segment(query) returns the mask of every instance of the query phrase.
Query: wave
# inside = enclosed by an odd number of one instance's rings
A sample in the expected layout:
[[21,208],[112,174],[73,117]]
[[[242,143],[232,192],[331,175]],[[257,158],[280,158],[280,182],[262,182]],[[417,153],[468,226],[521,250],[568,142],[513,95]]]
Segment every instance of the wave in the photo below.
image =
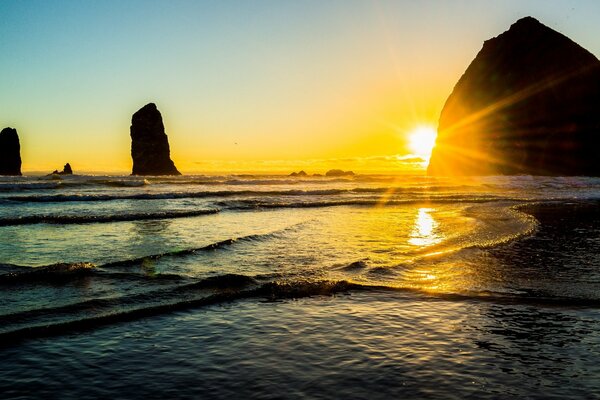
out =
[[277,209],[282,208],[313,208],[343,206],[371,206],[369,207],[402,205],[427,203],[428,204],[441,204],[454,203],[458,204],[477,203],[484,203],[510,201],[528,202],[532,200],[506,197],[484,196],[474,196],[470,195],[460,196],[452,195],[447,198],[441,197],[428,197],[403,199],[373,198],[363,198],[343,200],[303,201],[298,202],[276,201],[266,201],[254,199],[239,199],[228,201],[218,201],[213,204],[221,209],[236,210]]
[[128,305],[143,305],[149,302],[164,301],[183,296],[187,292],[206,289],[216,289],[224,291],[231,290],[238,290],[251,285],[256,285],[257,281],[253,278],[248,276],[235,274],[225,274],[197,280],[195,282],[177,286],[171,286],[165,289],[161,287],[157,289],[123,296],[91,299],[75,303],[51,307],[44,307],[7,314],[0,316],[0,326],[33,321],[35,318],[54,317],[60,316],[71,317],[78,313],[92,310],[96,312],[105,311],[116,308],[122,308]]
[[198,253],[223,249],[233,245],[237,243],[259,241],[266,240],[272,238],[289,230],[296,228],[303,224],[302,223],[283,228],[283,229],[262,234],[254,234],[243,236],[236,238],[231,238],[216,242],[210,244],[202,247],[185,249],[161,253],[107,263],[102,265],[101,268],[108,269],[120,266],[130,267],[131,266],[142,265],[150,261],[155,261],[165,257],[184,257]]
[[53,282],[63,280],[69,280],[75,277],[80,277],[90,275],[95,268],[95,264],[84,262],[78,263],[60,263],[34,268],[27,268],[21,267],[20,271],[15,271],[6,273],[0,276],[0,284],[21,283],[27,283],[40,281],[47,282]]
[[[249,242],[258,242],[270,239],[302,225],[304,223],[297,223],[284,228],[266,233],[254,234],[218,241],[204,246],[154,254],[135,258],[120,260],[99,265],[87,262],[69,263],[59,263],[37,267],[20,266],[11,264],[0,264],[0,285],[5,285],[37,282],[41,283],[46,282],[51,283],[64,282],[84,276],[96,276],[120,280],[124,279],[177,280],[191,279],[190,277],[176,274],[134,274],[115,270],[116,267],[130,268],[167,257],[184,257],[198,253],[218,250],[226,248],[238,243]],[[217,282],[218,278],[207,278],[206,282]]]
[[[211,191],[173,192],[125,194],[64,194],[42,195],[21,195],[4,197],[3,200],[18,202],[28,202],[37,203],[54,202],[58,203],[65,202],[88,202],[122,200],[164,200],[173,199],[206,198],[251,197],[262,197],[285,196],[297,197],[310,196],[329,196],[363,194],[380,194],[393,195],[397,194],[412,195],[440,195],[449,198],[450,194],[444,194],[443,191],[457,190],[463,187],[437,187],[426,186],[409,188],[391,187],[359,187],[348,189],[289,190],[233,190]],[[453,196],[465,196],[465,194],[453,194]]]
[[61,184],[58,180],[54,182],[30,182],[16,183],[0,183],[0,192],[23,191],[31,190],[54,189],[59,188]]
[[227,274],[202,279],[192,283],[160,290],[116,298],[87,300],[83,302],[63,306],[30,310],[0,316],[0,347],[7,346],[33,338],[59,335],[95,329],[102,326],[218,304],[253,298],[268,301],[276,301],[317,296],[328,296],[355,291],[372,292],[405,293],[421,296],[423,300],[465,302],[480,302],[504,304],[530,305],[550,307],[559,306],[590,308],[600,308],[600,300],[581,298],[536,296],[528,295],[511,295],[486,291],[465,293],[443,293],[429,292],[411,288],[399,288],[355,283],[344,280],[308,280],[259,282],[256,278],[237,274]]
[[133,178],[123,177],[114,179],[108,178],[88,177],[75,175],[73,176],[56,176],[37,178],[36,181],[20,181],[0,182],[0,192],[23,191],[46,190],[61,189],[104,186],[113,187],[139,187],[151,184],[147,179]]
[[114,187],[139,187],[147,185],[151,183],[145,179],[139,180],[114,180],[96,181],[90,182],[94,185],[99,185],[97,184],[104,185]]
[[71,175],[73,176],[52,176],[38,177],[33,181],[27,178],[12,179],[7,182],[0,182],[0,192],[31,190],[45,190],[87,187],[140,187],[150,185],[194,185],[217,186],[239,186],[243,185],[254,186],[277,185],[320,184],[328,184],[342,182],[351,182],[355,179],[331,178],[298,179],[275,177],[234,178],[214,177],[200,177],[194,178],[186,177],[181,179],[158,177],[145,177],[123,176],[119,177],[99,176]]
[[365,189],[351,190],[339,189],[317,190],[295,190],[273,191],[255,191],[251,190],[231,191],[208,191],[186,192],[151,193],[129,194],[103,195],[68,194],[25,196],[9,196],[4,199],[17,202],[87,202],[100,201],[123,200],[152,200],[175,199],[198,198],[209,198],[214,197],[218,198],[244,196],[326,196],[343,194],[348,193],[381,193],[386,191],[386,189]]
[[[177,287],[171,290],[170,302],[137,307],[126,310],[122,310],[122,302],[128,299],[98,299],[54,309],[32,310],[0,317],[3,326],[21,324],[22,328],[8,329],[0,333],[0,346],[9,346],[17,342],[36,337],[44,337],[64,334],[76,331],[90,330],[106,325],[205,306],[247,298],[263,298],[270,301],[281,299],[298,298],[319,295],[332,295],[336,293],[346,291],[359,286],[345,281],[325,281],[271,282],[256,286],[252,278],[241,275],[230,274],[198,281],[195,286]],[[80,312],[81,318],[56,322],[48,322],[47,316],[73,315],[74,312]],[[189,292],[199,289],[210,289],[213,288],[220,289],[215,293],[209,294],[205,292],[197,296],[182,298],[181,291]],[[152,293],[152,298],[157,298],[156,293]],[[161,297],[165,298],[166,293],[162,293]],[[149,297],[149,293],[140,296]],[[35,321],[36,317],[42,321]]]
[[0,226],[9,226],[39,224],[76,224],[107,223],[129,221],[154,220],[192,217],[197,216],[215,214],[220,210],[210,209],[208,210],[192,210],[174,211],[152,212],[106,215],[31,215],[9,218],[0,218]]
[[[233,186],[246,185],[250,186],[279,185],[320,184],[340,183],[358,181],[372,181],[369,179],[359,179],[359,176],[348,178],[314,177],[293,177],[277,175],[238,175],[218,176],[189,175],[177,177],[145,177],[149,184],[156,185],[184,185]],[[382,180],[387,182],[390,180]]]

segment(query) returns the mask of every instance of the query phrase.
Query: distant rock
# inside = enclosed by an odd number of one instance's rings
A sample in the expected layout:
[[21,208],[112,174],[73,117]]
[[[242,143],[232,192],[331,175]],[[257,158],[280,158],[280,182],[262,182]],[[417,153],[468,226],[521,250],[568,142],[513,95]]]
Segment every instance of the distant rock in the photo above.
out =
[[0,133],[0,175],[21,175],[21,168],[20,145],[19,138],[16,129],[6,127]]
[[330,177],[353,176],[355,175],[353,171],[345,171],[338,169],[332,169],[326,172],[325,176]]
[[427,169],[430,175],[481,175],[504,174],[555,175],[600,175],[600,158],[597,154],[600,135],[600,61],[592,54],[565,36],[549,28],[530,16],[513,23],[509,30],[487,41],[459,80],[443,108],[439,122],[438,137]]
[[315,173],[311,176],[316,177],[321,177],[324,175],[317,173]]
[[167,135],[166,135],[161,115],[154,103],[149,103],[136,112],[132,117],[132,124],[130,129],[130,133],[132,141],[131,152],[133,163],[132,175],[181,175],[170,158],[170,149]]
[[293,172],[288,176],[299,177],[305,177],[309,175],[303,170],[302,170],[298,172]]
[[64,166],[62,171],[54,170],[52,173],[52,175],[72,175],[73,173],[72,169],[69,163],[66,163]]

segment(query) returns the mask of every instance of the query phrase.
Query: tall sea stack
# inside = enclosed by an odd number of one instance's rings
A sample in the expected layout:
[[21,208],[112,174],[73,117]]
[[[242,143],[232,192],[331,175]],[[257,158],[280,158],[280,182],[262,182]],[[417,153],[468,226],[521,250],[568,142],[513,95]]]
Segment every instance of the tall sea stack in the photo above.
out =
[[19,138],[16,129],[6,127],[0,133],[0,175],[21,175],[21,168],[20,145]]
[[600,61],[592,54],[565,36],[549,28],[530,16],[513,23],[509,30],[487,41],[458,82],[444,106],[440,117],[436,144],[427,170],[430,175],[484,175],[501,174],[556,175],[577,175],[600,176],[600,158],[597,153],[600,143]]
[[170,150],[161,115],[154,103],[149,103],[133,114],[130,132],[132,142],[131,153],[133,161],[132,175],[181,175],[170,158]]

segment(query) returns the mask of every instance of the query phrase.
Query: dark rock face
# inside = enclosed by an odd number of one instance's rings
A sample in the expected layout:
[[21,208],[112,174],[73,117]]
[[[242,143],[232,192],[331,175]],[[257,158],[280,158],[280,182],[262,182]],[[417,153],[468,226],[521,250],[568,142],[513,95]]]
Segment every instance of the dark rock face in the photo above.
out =
[[600,62],[595,56],[563,35],[543,25],[533,18],[527,16],[513,24],[508,31],[484,43],[483,47],[458,82],[445,104],[440,117],[436,146],[433,150],[427,172],[432,175],[481,175],[504,174],[555,175],[600,175],[600,158],[596,155],[600,139]]
[[132,117],[132,124],[130,130],[132,142],[131,153],[133,161],[132,175],[181,175],[170,158],[170,150],[167,136],[165,132],[161,114],[154,103],[149,103],[136,112]]
[[355,175],[353,171],[345,171],[338,169],[332,169],[326,172],[325,176],[330,177],[353,176]]
[[21,168],[20,145],[19,138],[16,129],[6,127],[0,133],[0,175],[21,175]]

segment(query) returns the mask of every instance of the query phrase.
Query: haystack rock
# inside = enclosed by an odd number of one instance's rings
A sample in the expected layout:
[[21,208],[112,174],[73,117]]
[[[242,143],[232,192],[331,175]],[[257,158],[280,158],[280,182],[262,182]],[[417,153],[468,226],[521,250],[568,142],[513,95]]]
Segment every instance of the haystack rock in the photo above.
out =
[[181,175],[170,158],[170,150],[161,115],[154,103],[149,103],[136,112],[132,117],[132,124],[130,130],[132,142],[131,153],[133,161],[132,175]]
[[597,154],[600,143],[600,61],[592,54],[565,36],[549,28],[530,16],[513,23],[509,30],[487,41],[458,82],[444,106],[439,121],[438,136],[427,171],[432,175],[486,175],[499,174],[556,175],[600,175],[600,158]]
[[21,168],[20,145],[19,138],[16,129],[6,127],[0,133],[0,175],[21,175]]

